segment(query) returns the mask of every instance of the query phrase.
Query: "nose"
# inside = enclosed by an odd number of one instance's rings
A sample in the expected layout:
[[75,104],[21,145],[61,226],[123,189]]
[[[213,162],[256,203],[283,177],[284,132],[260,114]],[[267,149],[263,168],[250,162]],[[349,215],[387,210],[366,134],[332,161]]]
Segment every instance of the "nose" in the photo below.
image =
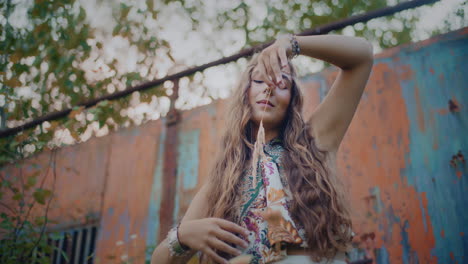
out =
[[274,89],[274,87],[272,86],[270,86],[265,83],[265,88],[263,92],[266,93],[271,93],[269,94],[273,93]]

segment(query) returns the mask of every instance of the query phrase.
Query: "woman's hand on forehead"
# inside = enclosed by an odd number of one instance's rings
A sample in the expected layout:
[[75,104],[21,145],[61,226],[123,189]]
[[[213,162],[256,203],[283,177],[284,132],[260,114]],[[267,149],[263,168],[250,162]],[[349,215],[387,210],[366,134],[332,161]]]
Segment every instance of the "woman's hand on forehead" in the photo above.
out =
[[[278,85],[273,82],[270,76],[266,75],[266,71],[257,70],[252,71],[252,80],[256,82],[256,83],[260,83],[264,82],[270,87],[274,87],[278,86],[281,89],[286,89],[286,88],[291,86],[292,84],[292,77],[289,72],[290,71],[281,71],[282,81],[282,85],[278,84]],[[289,66],[288,65],[288,70],[289,68]]]
[[290,44],[287,38],[283,37],[280,37],[271,45],[263,50],[259,55],[258,60],[258,64],[253,74],[263,79],[268,85],[273,87],[278,86],[281,88],[285,88],[287,85],[283,79],[285,79],[291,83],[291,77],[290,75],[291,71],[288,63],[286,50],[288,49]]

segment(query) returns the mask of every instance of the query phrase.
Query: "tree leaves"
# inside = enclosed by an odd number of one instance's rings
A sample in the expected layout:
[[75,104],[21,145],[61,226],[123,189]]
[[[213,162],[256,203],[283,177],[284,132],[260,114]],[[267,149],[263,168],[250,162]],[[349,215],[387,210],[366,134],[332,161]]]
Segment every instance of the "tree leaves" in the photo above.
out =
[[37,182],[37,177],[39,176],[40,172],[41,171],[37,171],[33,173],[34,174],[28,177],[25,185],[24,186],[24,187],[26,191],[35,186]]
[[21,86],[21,82],[15,77],[13,77],[4,81],[4,84],[9,87],[14,88]]
[[50,190],[46,189],[39,188],[35,190],[33,194],[34,199],[40,204],[44,205],[46,201],[46,199],[52,195],[52,193]]
[[52,254],[56,249],[59,254],[64,250],[54,248],[48,242],[48,238],[56,238],[56,234],[49,236],[44,230],[46,223],[58,223],[48,217],[48,205],[38,208],[46,210],[37,214],[30,214],[31,210],[35,204],[45,205],[52,196],[52,191],[41,187],[33,189],[37,182],[37,178],[41,172],[41,168],[33,165],[34,171],[27,176],[23,175],[22,169],[19,169],[19,175],[1,176],[2,180],[0,183],[0,196],[6,194],[8,203],[0,203],[0,206],[9,211],[0,212],[0,232],[2,235],[0,238],[0,263],[51,263]]

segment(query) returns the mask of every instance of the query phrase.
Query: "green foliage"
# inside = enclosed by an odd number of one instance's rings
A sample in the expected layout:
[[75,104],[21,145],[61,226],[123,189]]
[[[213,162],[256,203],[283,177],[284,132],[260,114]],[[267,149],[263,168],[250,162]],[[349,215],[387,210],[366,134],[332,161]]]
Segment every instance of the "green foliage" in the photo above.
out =
[[[144,81],[139,72],[120,72],[116,67],[116,61],[112,61],[94,71],[101,71],[104,66],[109,70],[94,78],[88,76],[83,64],[94,56],[98,57],[93,63],[97,61],[105,49],[96,34],[96,28],[90,25],[85,8],[77,0],[55,1],[44,1],[36,0],[30,7],[23,1],[10,1],[0,4],[0,9],[6,18],[6,23],[0,24],[1,32],[0,52],[1,56],[0,69],[1,88],[0,93],[4,100],[4,104],[0,104],[2,118],[23,122],[60,110],[71,107],[94,98],[108,94],[107,87],[111,84],[121,84],[127,87]],[[115,128],[130,119],[121,116],[120,110],[128,106],[128,98],[105,104],[100,104],[88,110],[73,111],[70,117],[50,123],[48,128],[41,124],[36,131],[28,130],[20,132],[16,137],[0,138],[0,165],[23,158],[46,147],[51,148],[61,145],[53,141],[56,130],[68,129],[75,142],[80,142],[80,137],[93,121],[97,121],[100,127],[107,126]],[[148,29],[139,22],[131,19],[127,15],[136,7],[123,4],[113,7],[112,13],[116,24],[112,35],[126,38],[131,46],[135,46],[144,58],[153,58],[158,47],[168,45],[165,41],[155,38]],[[11,25],[10,16],[13,12],[26,9],[26,26]],[[157,17],[157,10],[139,8],[138,13]],[[82,112],[86,116],[90,114],[95,118],[78,121],[75,117]],[[155,96],[165,95],[158,89],[151,89]],[[143,65],[148,61],[142,60],[137,63]],[[153,1],[148,1],[150,8]]]
[[[20,168],[18,177],[1,176],[0,191],[0,206],[2,210],[0,217],[0,263],[10,264],[23,263],[51,263],[51,257],[54,250],[61,254],[66,254],[60,249],[48,243],[47,238],[56,240],[62,238],[61,234],[56,232],[46,233],[45,230],[47,223],[54,223],[56,222],[48,218],[48,210],[52,195],[52,190],[39,187],[37,179],[40,172],[38,171],[25,178],[22,172]],[[43,214],[39,215],[32,215],[32,210],[37,203],[45,207]]]

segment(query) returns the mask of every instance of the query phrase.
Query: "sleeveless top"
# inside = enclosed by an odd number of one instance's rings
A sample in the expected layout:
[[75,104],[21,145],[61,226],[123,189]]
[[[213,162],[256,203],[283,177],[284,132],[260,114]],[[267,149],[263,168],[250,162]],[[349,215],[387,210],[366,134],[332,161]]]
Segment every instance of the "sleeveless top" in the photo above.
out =
[[305,230],[301,224],[293,221],[289,212],[289,208],[292,197],[288,187],[287,181],[281,159],[285,150],[282,145],[282,140],[279,138],[274,138],[265,144],[263,148],[266,158],[259,161],[256,175],[252,175],[251,169],[246,169],[242,177],[239,201],[240,204],[238,213],[240,225],[250,231],[248,239],[249,246],[245,250],[238,248],[245,254],[249,254],[253,256],[251,263],[255,264],[260,263],[269,263],[281,260],[286,257],[286,253],[284,245],[288,243],[297,245],[301,247],[307,247]]

